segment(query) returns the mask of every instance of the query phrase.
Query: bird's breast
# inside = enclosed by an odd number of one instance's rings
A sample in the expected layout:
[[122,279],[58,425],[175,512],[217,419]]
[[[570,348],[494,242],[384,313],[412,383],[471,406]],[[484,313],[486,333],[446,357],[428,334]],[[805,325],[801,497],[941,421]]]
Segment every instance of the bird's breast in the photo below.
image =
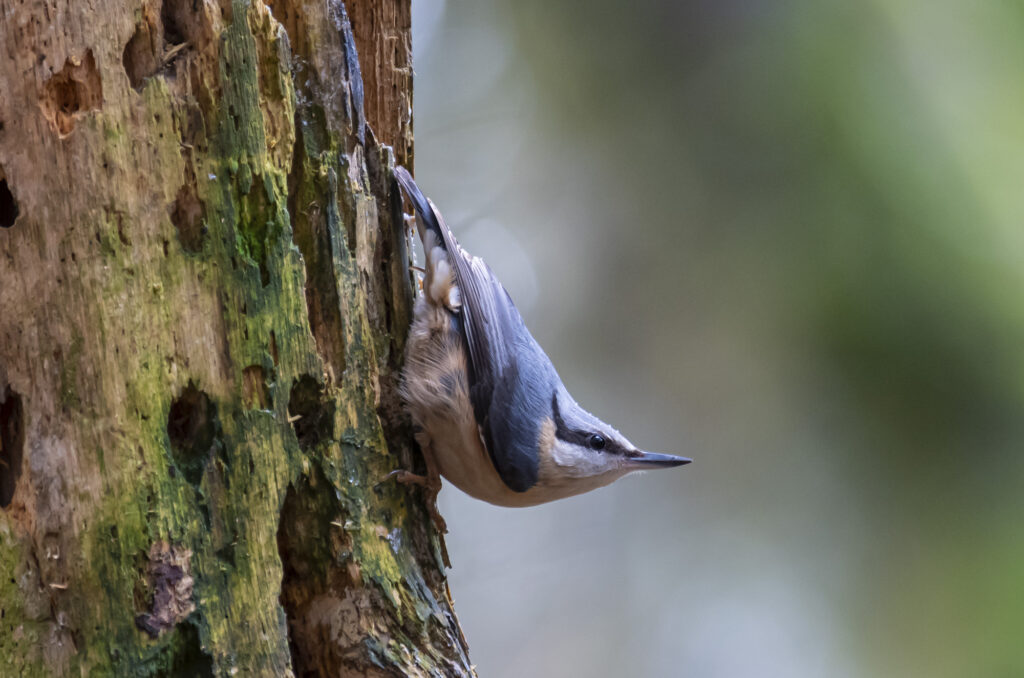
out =
[[554,440],[553,425],[549,419],[540,427],[537,449],[540,471],[537,481],[524,492],[513,491],[499,475],[484,442],[469,395],[468,361],[464,343],[449,311],[429,303],[421,296],[417,302],[407,345],[402,384],[402,395],[409,413],[419,432],[417,436],[425,455],[431,455],[441,474],[459,489],[473,497],[499,506],[518,507],[531,506],[578,494],[608,483],[612,479],[598,478],[579,479],[568,476],[559,468],[551,452]]
[[469,395],[468,363],[464,343],[450,313],[442,308],[428,303],[421,296],[417,303],[407,345],[402,387],[402,395],[409,413],[416,427],[424,454],[431,455],[442,475],[458,488],[477,499],[504,506],[529,506],[558,498],[545,491],[542,482],[522,493],[511,490],[498,474],[483,441]]

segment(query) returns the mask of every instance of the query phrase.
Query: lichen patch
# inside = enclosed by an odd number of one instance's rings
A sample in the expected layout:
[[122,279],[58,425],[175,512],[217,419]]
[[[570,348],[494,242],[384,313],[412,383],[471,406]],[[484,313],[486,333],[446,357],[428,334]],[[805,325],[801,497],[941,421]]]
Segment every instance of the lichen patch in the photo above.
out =
[[190,615],[195,609],[193,594],[194,579],[191,575],[191,550],[183,547],[172,545],[165,541],[159,541],[152,544],[149,552],[146,576],[146,586],[153,593],[148,611],[136,615],[136,626],[154,638],[171,629]]

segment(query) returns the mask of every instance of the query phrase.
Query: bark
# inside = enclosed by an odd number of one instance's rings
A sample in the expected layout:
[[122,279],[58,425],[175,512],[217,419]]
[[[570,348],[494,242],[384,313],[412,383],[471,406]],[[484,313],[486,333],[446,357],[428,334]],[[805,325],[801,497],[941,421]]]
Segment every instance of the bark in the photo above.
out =
[[413,299],[400,198],[389,168],[412,160],[409,0],[306,0],[112,0],[101,4],[60,0],[0,0],[0,544],[0,663],[3,675],[229,676],[472,675],[464,641],[448,597],[442,566],[443,543],[429,523],[417,492],[384,480],[389,470],[421,464],[394,390]]

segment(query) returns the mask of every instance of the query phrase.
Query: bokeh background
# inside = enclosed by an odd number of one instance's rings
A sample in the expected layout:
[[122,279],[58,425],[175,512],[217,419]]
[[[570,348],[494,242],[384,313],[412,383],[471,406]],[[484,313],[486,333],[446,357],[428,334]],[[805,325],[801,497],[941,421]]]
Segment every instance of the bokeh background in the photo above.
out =
[[692,466],[632,477],[590,495],[532,509],[495,509],[445,486],[440,505],[450,527],[451,588],[481,676],[910,677],[1013,677],[1024,673],[1024,1],[881,0],[687,1],[414,0],[416,175],[466,246],[494,267],[578,400],[645,448],[693,456]]

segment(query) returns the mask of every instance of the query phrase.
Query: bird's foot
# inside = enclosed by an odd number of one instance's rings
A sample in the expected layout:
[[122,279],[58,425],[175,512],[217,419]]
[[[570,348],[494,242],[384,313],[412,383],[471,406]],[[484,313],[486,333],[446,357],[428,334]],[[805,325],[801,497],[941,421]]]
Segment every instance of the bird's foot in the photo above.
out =
[[424,489],[424,497],[428,512],[438,532],[443,535],[447,533],[446,522],[440,514],[437,507],[436,500],[442,486],[440,477],[436,475],[421,475],[402,469],[389,472],[387,477],[405,485],[416,485]]

